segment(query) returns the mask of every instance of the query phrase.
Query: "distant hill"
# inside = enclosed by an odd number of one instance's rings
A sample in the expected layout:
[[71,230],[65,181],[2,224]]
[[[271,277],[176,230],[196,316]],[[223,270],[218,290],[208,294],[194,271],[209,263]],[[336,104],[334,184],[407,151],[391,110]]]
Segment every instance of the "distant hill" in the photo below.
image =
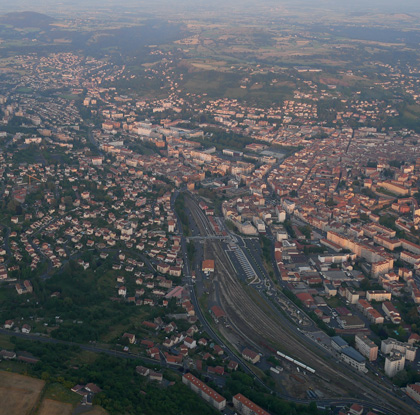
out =
[[48,26],[56,20],[47,15],[35,12],[25,11],[27,12],[14,12],[8,13],[0,17],[0,24],[6,24],[11,25],[15,27],[22,28],[31,27],[44,28]]

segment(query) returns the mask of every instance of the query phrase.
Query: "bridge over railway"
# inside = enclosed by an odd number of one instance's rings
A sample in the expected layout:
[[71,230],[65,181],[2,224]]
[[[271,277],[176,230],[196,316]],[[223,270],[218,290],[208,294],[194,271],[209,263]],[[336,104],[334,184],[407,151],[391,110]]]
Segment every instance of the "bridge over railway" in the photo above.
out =
[[195,240],[228,240],[231,238],[228,236],[221,236],[213,235],[210,235],[206,236],[191,236],[186,238],[187,242]]

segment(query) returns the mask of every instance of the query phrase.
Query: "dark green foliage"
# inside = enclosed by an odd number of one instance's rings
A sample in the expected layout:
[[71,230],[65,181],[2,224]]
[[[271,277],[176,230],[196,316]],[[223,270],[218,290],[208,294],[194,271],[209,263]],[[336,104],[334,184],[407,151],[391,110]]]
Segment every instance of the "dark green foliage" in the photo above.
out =
[[179,194],[175,202],[175,210],[177,214],[181,221],[183,229],[183,232],[185,236],[189,236],[191,233],[188,222],[188,217],[185,211],[185,199],[184,194]]
[[268,393],[261,385],[254,381],[252,377],[241,372],[234,372],[228,380],[227,380],[225,389],[223,390],[224,396],[235,396],[238,392],[242,394],[264,409],[269,411],[272,415],[295,414],[317,414],[318,410],[313,406],[305,406],[287,402],[280,399]]
[[311,239],[311,227],[308,225],[304,225],[306,226],[301,226],[298,228],[300,232],[304,235],[307,240]]
[[272,252],[272,245],[270,239],[264,236],[261,236],[261,244],[264,258],[267,263],[271,263],[272,259],[271,250]]
[[288,219],[284,222],[284,226],[287,232],[290,236],[291,238],[295,238],[296,236],[295,232],[293,228],[292,223],[290,219]]

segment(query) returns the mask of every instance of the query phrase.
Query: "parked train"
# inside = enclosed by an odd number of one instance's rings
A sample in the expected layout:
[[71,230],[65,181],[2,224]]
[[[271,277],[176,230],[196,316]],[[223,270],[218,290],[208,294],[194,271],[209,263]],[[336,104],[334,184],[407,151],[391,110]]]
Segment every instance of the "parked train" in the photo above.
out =
[[291,362],[301,368],[313,374],[315,373],[315,369],[312,368],[300,362],[285,354],[278,351],[277,350],[277,355]]

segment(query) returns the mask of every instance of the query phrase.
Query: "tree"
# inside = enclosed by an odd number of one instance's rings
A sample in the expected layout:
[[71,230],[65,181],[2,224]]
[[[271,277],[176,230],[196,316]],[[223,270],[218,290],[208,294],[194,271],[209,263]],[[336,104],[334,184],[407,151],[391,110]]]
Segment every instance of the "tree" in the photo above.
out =
[[12,199],[12,201],[11,199],[7,205],[7,209],[11,214],[15,214],[16,213],[16,209],[18,205],[18,203]]
[[406,386],[409,381],[409,375],[407,371],[408,370],[403,370],[399,372],[398,372],[393,379],[393,381],[397,386],[401,387]]
[[316,403],[317,402],[312,402],[308,405],[308,409],[309,413],[313,414],[317,414],[318,413],[318,409]]

